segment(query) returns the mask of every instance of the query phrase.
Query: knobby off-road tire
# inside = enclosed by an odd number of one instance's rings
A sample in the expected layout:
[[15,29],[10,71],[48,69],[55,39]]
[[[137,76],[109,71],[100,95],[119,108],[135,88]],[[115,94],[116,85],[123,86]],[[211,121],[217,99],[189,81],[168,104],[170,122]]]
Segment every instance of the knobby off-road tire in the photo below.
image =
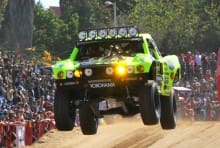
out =
[[160,114],[160,102],[159,95],[157,87],[158,86],[156,82],[152,82],[154,83],[148,84],[142,88],[141,88],[139,96],[140,98],[140,112],[142,120],[145,125],[154,125],[158,123],[159,122]]
[[58,88],[57,89],[55,93],[54,107],[54,111],[55,119],[57,129],[63,131],[69,131],[73,129],[75,124],[75,119],[76,115],[75,110],[70,107],[70,102],[69,97],[66,93],[64,89]]
[[92,110],[88,104],[84,104],[80,107],[79,112],[80,124],[81,130],[84,135],[92,135],[97,133],[98,123],[97,119],[95,115]]
[[174,129],[176,126],[176,99],[174,93],[174,91],[172,91],[170,95],[171,96],[160,96],[161,108],[161,112],[160,123],[162,128],[165,129]]

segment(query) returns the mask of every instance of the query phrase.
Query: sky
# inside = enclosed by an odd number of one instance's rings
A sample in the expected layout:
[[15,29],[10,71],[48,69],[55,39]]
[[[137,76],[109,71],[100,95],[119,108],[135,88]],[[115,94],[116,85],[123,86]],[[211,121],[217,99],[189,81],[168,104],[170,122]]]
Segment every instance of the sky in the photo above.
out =
[[44,8],[49,8],[51,6],[59,6],[59,0],[35,0],[35,2],[36,2],[40,1]]

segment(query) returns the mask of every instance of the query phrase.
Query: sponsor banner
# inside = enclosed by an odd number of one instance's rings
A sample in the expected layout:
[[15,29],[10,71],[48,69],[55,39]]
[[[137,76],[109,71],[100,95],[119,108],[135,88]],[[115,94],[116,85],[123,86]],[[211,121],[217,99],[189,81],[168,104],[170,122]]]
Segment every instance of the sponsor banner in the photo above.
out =
[[16,125],[16,137],[17,135],[16,140],[15,142],[17,147],[20,147],[25,146],[25,126],[23,125]]
[[92,88],[111,88],[115,87],[115,83],[111,82],[107,82],[109,83],[92,83],[88,85]]

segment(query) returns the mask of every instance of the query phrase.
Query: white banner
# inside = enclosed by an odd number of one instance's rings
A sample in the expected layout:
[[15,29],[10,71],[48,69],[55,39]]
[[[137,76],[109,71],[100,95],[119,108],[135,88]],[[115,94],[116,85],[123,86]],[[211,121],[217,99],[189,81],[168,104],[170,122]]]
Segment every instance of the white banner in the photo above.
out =
[[23,125],[16,125],[16,137],[17,135],[16,140],[16,147],[21,147],[25,146],[25,126]]

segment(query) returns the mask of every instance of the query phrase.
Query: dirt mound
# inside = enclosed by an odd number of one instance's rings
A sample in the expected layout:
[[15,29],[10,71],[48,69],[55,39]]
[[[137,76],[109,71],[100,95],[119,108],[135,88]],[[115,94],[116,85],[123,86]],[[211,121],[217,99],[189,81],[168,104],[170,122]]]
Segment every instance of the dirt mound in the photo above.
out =
[[106,116],[105,119],[106,124],[99,126],[98,133],[95,135],[90,136],[82,135],[79,127],[74,128],[74,130],[69,132],[64,132],[53,130],[48,133],[42,137],[39,141],[32,145],[32,147],[47,147],[60,148],[64,147],[69,148],[69,147],[78,148],[88,148],[86,147],[95,148],[112,148],[110,147],[118,148],[122,148],[127,147],[132,148],[136,147],[143,148],[150,147],[154,148],[163,147],[182,147],[180,148],[191,147],[213,147],[219,147],[220,143],[220,122],[200,122],[182,121],[178,121],[176,130],[162,130],[160,125],[152,126],[144,126],[139,116],[139,115],[129,118],[123,118],[119,115],[114,115],[112,116]]

